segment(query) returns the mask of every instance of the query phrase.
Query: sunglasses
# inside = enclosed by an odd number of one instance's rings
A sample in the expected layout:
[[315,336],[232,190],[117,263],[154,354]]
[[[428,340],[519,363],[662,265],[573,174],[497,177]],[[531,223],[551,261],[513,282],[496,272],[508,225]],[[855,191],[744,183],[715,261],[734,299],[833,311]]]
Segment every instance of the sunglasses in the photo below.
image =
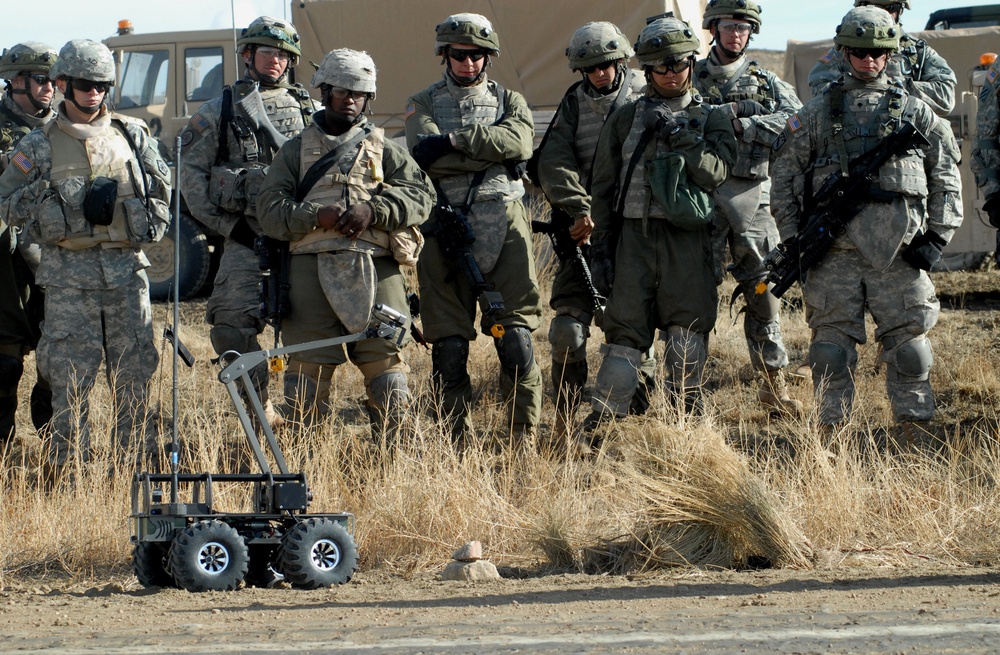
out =
[[289,52],[277,48],[267,47],[258,47],[256,52],[266,58],[275,58],[279,61],[289,61],[291,56]]
[[366,99],[370,95],[366,92],[351,90],[339,87],[333,87],[328,87],[328,93],[334,98],[341,101],[345,100],[349,97],[355,101],[359,102]]
[[583,67],[581,70],[586,74],[591,74],[599,69],[604,70],[614,67],[613,66],[617,63],[613,60],[589,66]]
[[654,74],[663,75],[670,73],[679,74],[690,68],[692,62],[688,59],[684,59],[670,64],[663,64],[656,66],[651,69]]
[[718,21],[717,25],[719,30],[726,33],[737,33],[741,35],[748,35],[752,30],[752,25],[748,23],[739,23],[731,21],[723,21]]
[[26,74],[25,77],[32,79],[37,85],[42,86],[46,85],[51,83],[52,81],[47,75],[43,74]]
[[88,80],[78,79],[73,79],[70,84],[74,90],[85,93],[89,93],[96,90],[104,94],[108,93],[110,89],[110,84],[107,82],[96,82]]
[[849,49],[850,56],[851,55],[860,60],[870,57],[874,60],[876,60],[888,54],[888,50],[884,49],[864,48],[853,48]]
[[485,58],[488,53],[482,50],[461,50],[449,49],[448,54],[451,59],[460,62],[464,62],[468,59],[470,59],[474,62],[478,62]]

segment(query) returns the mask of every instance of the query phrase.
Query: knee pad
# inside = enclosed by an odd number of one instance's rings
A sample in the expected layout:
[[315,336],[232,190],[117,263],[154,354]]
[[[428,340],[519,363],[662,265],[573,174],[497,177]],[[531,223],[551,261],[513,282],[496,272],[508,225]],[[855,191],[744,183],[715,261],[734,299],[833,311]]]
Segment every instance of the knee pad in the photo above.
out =
[[213,326],[210,331],[210,339],[217,356],[229,351],[235,351],[241,354],[261,349],[257,340],[257,331],[252,328],[239,328],[228,326]]
[[926,380],[933,365],[933,354],[930,341],[922,335],[916,338],[906,341],[894,347],[886,349],[883,354],[883,359],[889,366],[894,367],[898,374],[921,381]]
[[16,395],[16,390],[19,381],[23,373],[23,359],[8,355],[0,354],[0,395],[3,389],[8,387],[14,390]]
[[613,344],[602,344],[600,351],[603,357],[595,384],[595,392],[593,398],[593,408],[601,412],[605,409],[616,416],[624,416],[628,411],[630,404],[638,386],[639,376],[639,368],[642,362],[642,352],[637,349]]
[[762,322],[769,322],[775,319],[779,315],[780,301],[769,291],[762,294],[757,294],[754,289],[755,284],[746,286],[743,292],[748,312]]
[[586,360],[585,348],[589,332],[589,327],[574,317],[566,315],[556,315],[550,323],[548,337],[552,350],[553,360],[562,362],[569,363]]
[[409,401],[409,393],[406,374],[399,372],[388,372],[371,379],[367,389],[369,406],[384,409],[405,407]]
[[469,342],[461,337],[451,336],[434,342],[432,346],[432,376],[446,386],[450,386],[461,382],[467,375],[467,362],[469,354]]
[[503,337],[494,340],[501,368],[510,379],[516,379],[530,370],[534,363],[532,341],[530,332],[524,327],[513,327],[507,329]]
[[707,358],[707,342],[704,335],[679,326],[670,326],[667,331],[665,358],[665,363],[671,371],[691,371],[699,369],[703,366]]
[[837,343],[822,341],[818,341],[811,344],[808,355],[808,359],[810,366],[815,373],[823,377],[836,377],[848,373],[850,368],[848,359],[849,355],[847,349]]

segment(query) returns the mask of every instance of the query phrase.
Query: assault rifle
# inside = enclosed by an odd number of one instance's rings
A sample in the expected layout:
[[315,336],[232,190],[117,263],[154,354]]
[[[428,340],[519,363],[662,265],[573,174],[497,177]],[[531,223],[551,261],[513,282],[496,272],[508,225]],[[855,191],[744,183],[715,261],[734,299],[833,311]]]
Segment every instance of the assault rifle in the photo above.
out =
[[811,201],[812,210],[807,212],[801,224],[805,224],[794,236],[782,242],[766,256],[764,263],[768,271],[767,278],[756,285],[755,292],[760,296],[768,290],[768,283],[773,283],[770,292],[779,298],[808,270],[821,261],[836,240],[845,230],[848,223],[861,212],[865,204],[872,201],[889,202],[895,197],[874,186],[874,180],[881,166],[891,158],[912,148],[927,144],[927,140],[911,123],[904,123],[901,127],[886,137],[875,147],[849,162],[849,176],[836,171],[827,177]]
[[[259,313],[264,322],[274,328],[275,340],[275,348],[278,348],[282,319],[291,313],[289,271],[290,273],[290,257],[289,242],[261,235],[254,242],[254,252],[258,259],[258,264],[261,275],[259,281]],[[272,370],[278,372],[283,369],[283,360],[272,360],[270,364]]]
[[607,300],[598,291],[594,285],[588,263],[581,248],[569,233],[574,220],[566,211],[560,208],[552,207],[550,222],[531,220],[531,229],[535,233],[548,235],[552,242],[554,252],[561,261],[570,263],[574,268],[586,287],[594,315],[599,317],[603,312]]
[[472,247],[476,237],[473,229],[462,209],[454,208],[443,198],[443,194],[438,193],[439,202],[434,209],[435,224],[429,227],[421,226],[422,231],[428,236],[436,236],[445,259],[458,268],[478,301],[484,319],[492,321],[491,334],[496,338],[501,338],[504,334],[504,327],[497,321],[497,317],[504,312],[505,306],[501,294],[493,289],[492,285],[486,282],[473,253]]
[[235,105],[241,116],[252,130],[256,132],[263,132],[267,137],[272,147],[277,150],[289,139],[276,130],[267,113],[259,90],[259,86],[255,84],[252,91],[238,100]]

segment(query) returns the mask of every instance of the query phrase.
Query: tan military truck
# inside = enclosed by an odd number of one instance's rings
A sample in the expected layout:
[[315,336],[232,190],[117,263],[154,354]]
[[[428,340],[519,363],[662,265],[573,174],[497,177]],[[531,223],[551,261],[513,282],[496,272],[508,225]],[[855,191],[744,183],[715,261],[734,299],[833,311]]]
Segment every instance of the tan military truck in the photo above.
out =
[[[609,3],[602,0],[506,0],[501,3],[473,0],[458,4],[451,0],[290,0],[291,18],[302,38],[303,59],[297,71],[300,81],[308,85],[313,70],[309,62],[319,63],[326,51],[345,46],[370,52],[378,67],[378,92],[371,120],[392,135],[401,133],[406,98],[441,77],[440,60],[434,56],[433,29],[442,18],[457,11],[481,13],[490,19],[501,38],[501,52],[489,74],[506,87],[523,93],[535,115],[537,135],[543,133],[566,88],[577,78],[568,68],[564,50],[574,30],[588,20],[614,20],[631,39],[639,34],[647,18],[669,11],[690,23],[707,48],[707,33],[701,29],[701,17],[708,0],[636,0],[626,3]],[[104,40],[119,61],[119,82],[112,92],[117,111],[146,120],[169,161],[174,160],[176,136],[202,102],[221,95],[224,84],[232,84],[243,71],[235,51],[238,29],[137,34],[128,21],[120,22],[117,34]],[[180,295],[185,298],[199,293],[209,281],[223,241],[185,214],[181,221]],[[167,238],[145,250],[152,264],[149,273],[152,298],[165,300],[170,296],[173,270],[173,229]]]
[[[976,185],[970,166],[972,142],[975,136],[978,97],[990,60],[983,57],[1000,50],[1000,15],[995,6],[944,10],[932,14],[928,30],[910,33],[916,38],[923,39],[947,61],[956,74],[958,82],[955,107],[948,119],[961,147],[962,161],[960,166],[963,186],[964,222],[945,251],[942,267],[951,270],[974,268],[982,264],[990,253],[998,253],[998,233],[990,224],[981,209],[984,201]],[[790,40],[787,45],[784,78],[794,85],[801,99],[805,102],[812,97],[807,81],[809,72],[821,56],[833,45],[831,40],[808,42]],[[960,27],[972,19],[980,24],[989,21],[990,26]],[[943,29],[932,29],[935,25]]]

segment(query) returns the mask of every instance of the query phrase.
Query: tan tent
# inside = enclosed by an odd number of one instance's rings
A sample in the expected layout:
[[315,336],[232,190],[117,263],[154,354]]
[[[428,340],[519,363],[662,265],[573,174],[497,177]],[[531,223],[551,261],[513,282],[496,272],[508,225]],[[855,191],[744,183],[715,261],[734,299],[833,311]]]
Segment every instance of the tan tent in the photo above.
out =
[[292,2],[292,20],[302,37],[304,62],[299,67],[300,82],[308,84],[311,71],[308,61],[319,63],[325,52],[341,46],[368,51],[378,67],[378,95],[374,102],[375,122],[391,132],[402,127],[402,116],[407,98],[441,77],[440,58],[434,55],[434,27],[450,14],[461,12],[481,13],[492,22],[500,37],[502,55],[496,59],[489,75],[509,89],[521,92],[535,111],[555,110],[566,88],[578,77],[568,69],[565,51],[573,31],[588,21],[606,20],[616,23],[634,43],[647,18],[669,11],[688,22],[707,46],[708,33],[701,29],[701,19],[706,0],[645,0],[625,2],[578,0],[506,0],[499,2],[480,0],[420,0],[303,0]]

